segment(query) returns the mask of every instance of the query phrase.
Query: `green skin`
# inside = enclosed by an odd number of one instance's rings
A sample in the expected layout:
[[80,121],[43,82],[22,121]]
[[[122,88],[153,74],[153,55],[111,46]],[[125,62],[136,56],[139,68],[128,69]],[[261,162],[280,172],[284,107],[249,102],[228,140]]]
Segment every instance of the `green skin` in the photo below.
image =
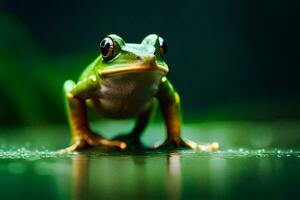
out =
[[[72,145],[64,150],[68,152],[92,146],[116,147],[122,149],[141,146],[140,140],[140,136],[146,127],[157,102],[159,103],[165,123],[167,131],[166,142],[155,148],[176,148],[183,147],[195,149],[216,150],[218,147],[217,142],[210,145],[198,145],[193,142],[181,139],[180,104],[180,97],[166,77],[168,70],[168,66],[163,59],[158,35],[152,34],[145,37],[140,44],[133,44],[125,43],[123,39],[116,35],[107,35],[114,42],[113,58],[109,60],[105,60],[101,54],[82,73],[77,83],[70,80],[66,81],[64,85],[67,112],[72,135]],[[136,117],[137,120],[132,132],[127,135],[118,137],[112,140],[105,139],[99,135],[92,132],[89,127],[86,108],[90,107],[106,118],[122,119]]]

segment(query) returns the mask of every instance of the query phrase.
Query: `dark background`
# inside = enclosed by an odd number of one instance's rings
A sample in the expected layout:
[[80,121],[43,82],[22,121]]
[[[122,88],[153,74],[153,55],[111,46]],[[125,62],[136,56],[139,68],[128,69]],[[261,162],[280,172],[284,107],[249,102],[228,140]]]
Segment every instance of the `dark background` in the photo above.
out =
[[191,119],[254,119],[295,118],[300,117],[299,62],[299,12],[299,1],[260,0],[178,1],[83,1],[33,1],[1,0],[0,8],[0,126],[32,125],[63,122],[65,115],[63,108],[62,85],[66,79],[76,79],[82,70],[99,54],[98,46],[100,38],[110,33],[115,33],[123,37],[126,42],[138,43],[149,33],[159,33],[167,42],[169,50],[166,60],[170,68],[169,77],[181,95],[186,118]]

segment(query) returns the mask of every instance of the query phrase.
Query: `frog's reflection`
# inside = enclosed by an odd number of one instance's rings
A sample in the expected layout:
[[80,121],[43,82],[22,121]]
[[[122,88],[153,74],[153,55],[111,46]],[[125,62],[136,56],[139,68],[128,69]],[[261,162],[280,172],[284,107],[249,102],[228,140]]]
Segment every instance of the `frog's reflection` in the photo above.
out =
[[167,194],[169,199],[180,199],[181,193],[181,165],[180,156],[181,156],[179,152],[172,152],[167,155],[167,163],[168,171],[167,190]]
[[87,155],[82,154],[78,154],[74,157],[72,157],[72,181],[71,179],[72,185],[72,192],[73,198],[71,199],[80,200],[87,199],[88,194],[89,178],[89,159]]
[[[154,174],[159,178],[166,177],[165,184],[166,182],[166,187],[165,194],[153,194],[153,185],[156,186],[156,184],[150,183],[152,182],[148,179],[152,179],[153,175],[156,171],[151,172],[149,177],[149,169],[152,170],[153,164],[151,159],[157,159],[156,155],[146,156],[129,156],[133,159],[134,173],[124,184],[128,184],[127,186],[125,185],[124,188],[120,188],[120,184],[114,188],[108,188],[113,192],[109,194],[112,195],[125,195],[132,198],[143,198],[146,196],[155,197],[159,196],[163,197],[167,197],[169,199],[180,199],[181,193],[181,164],[180,158],[181,156],[179,152],[172,152],[166,154],[166,163],[165,161],[167,172],[165,177],[163,174]],[[89,155],[82,153],[83,154],[77,153],[72,159],[72,191],[73,199],[79,200],[88,199],[93,196],[104,198],[109,193],[103,192],[106,188],[101,188],[101,185],[96,185],[100,187],[98,187],[97,191],[89,190],[90,181],[89,178],[89,174],[94,172],[89,172],[91,163],[91,162],[95,160],[90,160]],[[133,189],[127,192],[126,190],[127,194],[120,194],[128,188],[128,185]],[[162,165],[162,173],[165,173],[162,162],[157,164]],[[127,166],[126,170],[130,171],[130,166]],[[98,194],[89,194],[89,192],[95,192]],[[162,183],[156,180],[158,185]],[[159,155],[158,159],[162,158]],[[110,167],[115,169],[115,166]],[[111,195],[109,198],[113,198]],[[113,185],[110,186],[114,187]]]

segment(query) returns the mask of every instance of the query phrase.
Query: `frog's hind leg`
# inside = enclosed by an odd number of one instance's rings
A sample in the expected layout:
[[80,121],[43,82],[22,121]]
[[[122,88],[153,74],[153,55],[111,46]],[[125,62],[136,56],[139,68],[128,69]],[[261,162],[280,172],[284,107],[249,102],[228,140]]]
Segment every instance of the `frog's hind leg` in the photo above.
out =
[[85,148],[91,146],[99,146],[114,147],[118,147],[122,149],[126,148],[126,143],[119,141],[113,141],[107,140],[98,135],[91,132],[88,123],[86,108],[85,99],[81,99],[79,94],[74,95],[77,85],[73,81],[69,80],[65,82],[64,87],[65,98],[66,104],[66,108],[72,135],[72,145],[62,151],[71,152],[76,150]]
[[141,135],[144,131],[149,123],[150,120],[153,115],[154,114],[157,107],[157,102],[154,98],[150,103],[148,107],[141,113],[139,115],[137,119],[134,127],[131,133],[125,135],[121,135],[114,138],[114,139],[123,141],[127,144],[129,148],[134,149],[138,148],[139,149],[145,148],[142,143],[140,139]]

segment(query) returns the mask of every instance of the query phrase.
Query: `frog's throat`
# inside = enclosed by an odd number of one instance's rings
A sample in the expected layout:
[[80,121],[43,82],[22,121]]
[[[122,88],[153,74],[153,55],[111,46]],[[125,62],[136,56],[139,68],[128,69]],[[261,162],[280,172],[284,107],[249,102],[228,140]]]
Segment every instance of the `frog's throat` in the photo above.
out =
[[101,76],[106,76],[115,74],[119,73],[123,73],[130,72],[128,73],[136,72],[153,71],[157,70],[163,72],[165,75],[168,71],[168,68],[163,67],[158,65],[153,66],[149,65],[135,65],[133,66],[126,66],[110,69],[98,70],[98,74]]

